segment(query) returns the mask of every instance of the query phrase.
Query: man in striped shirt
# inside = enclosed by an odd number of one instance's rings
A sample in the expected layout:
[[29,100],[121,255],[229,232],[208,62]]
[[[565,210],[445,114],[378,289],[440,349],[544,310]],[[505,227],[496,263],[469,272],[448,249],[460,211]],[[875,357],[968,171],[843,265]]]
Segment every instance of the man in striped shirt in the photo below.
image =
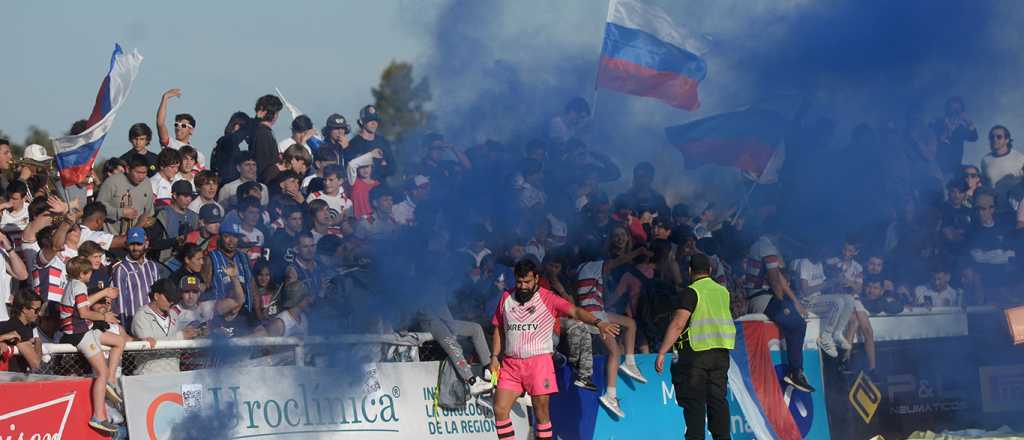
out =
[[[558,391],[551,354],[554,350],[552,332],[560,317],[570,317],[599,328],[603,337],[614,338],[620,332],[617,324],[599,319],[584,309],[577,307],[550,291],[539,287],[539,269],[532,259],[525,258],[517,262],[514,268],[516,279],[514,288],[503,293],[492,321],[495,327],[492,340],[494,350],[490,362],[491,373],[499,377],[494,404],[496,430],[499,440],[515,439],[514,430],[509,416],[513,403],[524,391],[530,394],[537,423],[536,439],[553,439],[549,408],[550,395]],[[504,353],[499,364],[498,353]]]
[[[239,226],[235,224],[221,229],[217,249],[210,252],[204,262],[202,272],[203,278],[210,281],[210,286],[206,294],[212,293],[213,298],[201,298],[202,300],[211,299],[221,300],[235,298],[240,299],[245,313],[252,313],[253,300],[252,295],[254,280],[248,258],[245,254],[239,251],[239,245],[242,235]],[[237,291],[240,288],[242,291],[240,296]]]
[[114,265],[112,273],[112,284],[120,290],[120,294],[116,301],[113,309],[119,316],[121,321],[126,328],[131,328],[131,318],[139,308],[149,303],[149,288],[158,278],[158,269],[156,263],[146,258],[148,247],[145,231],[141,228],[137,227],[129,229],[127,236],[128,255],[121,261]]

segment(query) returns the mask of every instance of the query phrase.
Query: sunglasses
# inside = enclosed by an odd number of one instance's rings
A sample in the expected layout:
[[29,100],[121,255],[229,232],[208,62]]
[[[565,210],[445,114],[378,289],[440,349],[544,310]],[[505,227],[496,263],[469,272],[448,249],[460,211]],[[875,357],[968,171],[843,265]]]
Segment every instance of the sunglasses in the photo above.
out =
[[176,123],[174,124],[175,128],[182,129],[189,128],[189,129],[193,128],[192,125],[191,125],[187,123]]

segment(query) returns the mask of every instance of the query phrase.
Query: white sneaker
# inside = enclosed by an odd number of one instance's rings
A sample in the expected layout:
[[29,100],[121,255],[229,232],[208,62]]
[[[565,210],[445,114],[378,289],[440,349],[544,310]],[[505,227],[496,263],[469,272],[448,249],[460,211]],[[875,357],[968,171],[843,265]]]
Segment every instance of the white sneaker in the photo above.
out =
[[821,351],[831,358],[835,358],[839,355],[836,346],[836,345],[831,336],[820,336],[817,340],[817,344]]
[[642,374],[638,368],[638,365],[624,363],[619,365],[619,369],[622,373],[626,375],[640,383],[647,383],[647,380]]
[[614,414],[620,419],[626,417],[620,406],[618,399],[608,396],[606,393],[599,398],[600,403],[608,410]]
[[841,334],[838,333],[834,335],[834,339],[836,343],[842,350],[847,351],[852,350],[852,344]]
[[469,386],[471,395],[476,396],[490,392],[494,387],[491,382],[480,377],[474,377],[473,382]]

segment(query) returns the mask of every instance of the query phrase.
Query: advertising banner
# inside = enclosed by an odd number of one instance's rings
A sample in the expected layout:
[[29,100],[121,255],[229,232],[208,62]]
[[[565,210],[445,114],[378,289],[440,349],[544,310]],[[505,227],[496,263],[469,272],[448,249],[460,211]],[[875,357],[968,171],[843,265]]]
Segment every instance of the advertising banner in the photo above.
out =
[[73,440],[110,439],[91,428],[88,423],[92,413],[90,394],[91,379],[71,379],[63,380],[0,383],[0,424],[0,439],[24,439]]
[[[979,426],[982,407],[981,394],[986,389],[979,386],[978,365],[963,356],[953,363],[950,354],[956,347],[969,348],[970,339],[965,337],[927,339],[896,342],[884,342],[876,344],[877,368],[870,376],[858,371],[853,374],[840,374],[831,361],[825,368],[833,431],[837,436],[841,433],[858,438],[868,438],[878,434],[887,437],[903,438],[915,431],[927,429],[937,432],[946,429],[960,429]],[[1004,371],[991,369],[993,379]],[[1002,395],[992,394],[997,401]]]
[[[598,398],[605,388],[604,371],[606,358],[602,356],[594,357],[594,381],[600,392],[585,391],[572,385],[573,373],[569,365],[558,370],[559,393],[552,398],[551,407],[554,430],[561,438],[606,440],[631,438],[649,440],[682,438],[685,428],[682,409],[678,406],[669,368],[659,375],[654,370],[655,354],[636,355],[639,368],[648,380],[647,384],[640,384],[622,375],[618,376],[617,395],[626,417],[620,420],[599,405]],[[804,369],[809,382],[819,391],[807,393],[795,389],[780,380],[784,371],[779,350],[771,350],[771,356],[778,380],[773,386],[778,386],[794,422],[804,439],[829,439],[829,427],[822,381],[820,356],[817,350],[804,350]],[[736,440],[755,440],[754,431],[741,410],[735,394],[730,390],[727,396],[729,402],[732,438]],[[710,434],[705,432],[706,438],[711,439]]]
[[[247,438],[396,440],[401,439],[453,439],[464,440],[496,438],[493,413],[490,398],[470,399],[465,408],[453,411],[434,407],[434,394],[438,373],[438,362],[381,363],[361,373],[331,369],[295,367],[264,367],[228,370],[205,370],[172,374],[125,377],[124,383],[129,433],[132,439],[153,440],[171,438],[177,434],[194,435],[183,438],[243,439]],[[517,433],[529,433],[526,408],[516,403],[512,417]]]

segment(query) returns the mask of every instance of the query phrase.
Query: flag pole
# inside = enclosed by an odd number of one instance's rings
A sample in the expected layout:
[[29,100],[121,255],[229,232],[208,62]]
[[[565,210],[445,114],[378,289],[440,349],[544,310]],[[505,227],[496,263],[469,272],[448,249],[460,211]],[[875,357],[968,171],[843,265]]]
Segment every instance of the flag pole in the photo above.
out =
[[734,226],[742,213],[748,206],[750,197],[754,191],[760,184],[765,172],[774,159],[779,149],[775,148],[760,175],[758,175],[742,200],[736,211],[730,224]]
[[[598,84],[598,78],[600,74],[600,60],[599,58],[598,66],[595,72],[594,89],[592,95],[590,120],[594,120],[597,113],[598,91],[599,91]],[[607,15],[606,22],[610,19],[612,4],[616,2],[616,0],[609,0],[606,15]],[[599,54],[603,52],[603,41],[602,44],[602,50]]]

